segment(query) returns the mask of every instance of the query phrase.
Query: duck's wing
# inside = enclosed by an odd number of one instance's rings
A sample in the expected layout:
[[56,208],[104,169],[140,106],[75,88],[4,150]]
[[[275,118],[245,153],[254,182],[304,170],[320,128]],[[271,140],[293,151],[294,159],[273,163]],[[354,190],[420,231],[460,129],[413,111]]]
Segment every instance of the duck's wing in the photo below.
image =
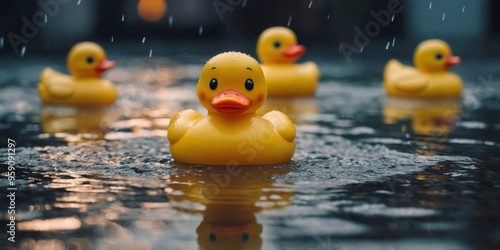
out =
[[293,123],[285,114],[279,111],[271,111],[262,116],[262,118],[267,120],[271,122],[274,126],[276,131],[277,132],[285,139],[290,142],[292,142],[295,138],[295,133],[296,133],[294,124]]
[[423,90],[430,84],[430,78],[414,69],[413,70],[407,69],[404,74],[400,74],[399,76],[394,79],[395,85],[398,90],[402,92],[419,92]]
[[168,138],[171,143],[175,143],[180,140],[196,121],[203,117],[196,111],[192,109],[188,109],[180,112],[171,118],[169,125],[168,132]]
[[49,95],[56,98],[68,98],[74,93],[75,89],[74,85],[71,83],[73,79],[69,76],[58,72],[50,68],[45,68],[42,72],[40,77],[41,81],[39,84],[39,88],[44,90]]
[[387,85],[394,86],[398,91],[405,92],[419,92],[426,88],[429,84],[430,80],[427,76],[418,70],[413,67],[405,65],[394,59],[391,59],[386,65],[384,72],[384,83]]

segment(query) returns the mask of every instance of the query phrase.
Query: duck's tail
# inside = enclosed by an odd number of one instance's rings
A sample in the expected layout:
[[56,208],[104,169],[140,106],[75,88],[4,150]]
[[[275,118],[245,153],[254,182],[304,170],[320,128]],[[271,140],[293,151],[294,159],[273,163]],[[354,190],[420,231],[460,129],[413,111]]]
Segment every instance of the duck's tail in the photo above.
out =
[[384,81],[386,81],[390,76],[392,72],[398,71],[405,66],[399,62],[399,61],[395,59],[391,59],[386,65],[383,74]]

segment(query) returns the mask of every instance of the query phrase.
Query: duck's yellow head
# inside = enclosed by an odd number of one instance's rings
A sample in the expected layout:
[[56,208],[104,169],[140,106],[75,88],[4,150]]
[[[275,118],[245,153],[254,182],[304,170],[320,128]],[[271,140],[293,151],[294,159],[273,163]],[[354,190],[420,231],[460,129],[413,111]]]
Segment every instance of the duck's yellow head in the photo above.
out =
[[68,69],[73,76],[77,78],[81,78],[98,77],[105,71],[115,66],[115,62],[107,60],[105,51],[101,46],[95,43],[91,42],[82,42],[73,46],[70,51],[67,57],[67,65]]
[[267,96],[267,88],[262,70],[258,62],[250,56],[239,52],[226,52],[215,56],[208,61],[203,68],[198,82],[197,89],[198,96],[201,103],[210,113],[217,113],[229,115],[251,114],[256,112],[257,109],[261,107]]
[[295,62],[305,51],[305,47],[301,45],[297,45],[297,39],[295,33],[291,30],[287,28],[283,27],[271,27],[262,32],[258,39],[257,46],[257,52],[258,56],[263,63],[268,64],[291,63]]
[[460,57],[453,55],[451,49],[447,43],[441,40],[433,39],[421,42],[417,47],[414,54],[414,63],[418,69],[429,72],[447,71],[448,68],[456,65],[460,63]]

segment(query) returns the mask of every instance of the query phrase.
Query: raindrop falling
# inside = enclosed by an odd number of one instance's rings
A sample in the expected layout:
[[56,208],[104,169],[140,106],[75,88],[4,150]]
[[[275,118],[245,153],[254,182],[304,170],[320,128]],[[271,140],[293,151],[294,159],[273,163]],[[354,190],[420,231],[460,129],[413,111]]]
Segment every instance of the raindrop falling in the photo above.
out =
[[364,47],[362,45],[360,48],[360,52],[363,52]]
[[144,36],[142,40],[142,45],[144,45],[145,41],[146,38]]
[[169,27],[172,27],[173,21],[173,16],[169,16],[169,21],[168,19],[169,25]]
[[82,0],[78,0],[77,4],[80,5],[81,1]]
[[26,48],[24,45],[21,49],[20,53],[20,57],[23,58],[25,54]]
[[199,36],[202,36],[203,32],[203,26],[201,26],[200,25],[199,30],[198,34],[199,32]]
[[466,11],[465,10],[465,6],[463,6],[462,12]]
[[290,26],[292,19],[293,15],[290,15],[288,20],[287,27],[291,27]]
[[313,3],[313,0],[311,0],[309,4],[308,8],[312,8],[311,7]]
[[391,22],[393,22],[395,17],[395,15],[392,15],[391,20]]
[[4,46],[4,37],[0,37],[0,48],[1,50]]
[[328,21],[330,19],[330,15],[328,15],[327,18]]
[[45,23],[47,23],[47,14],[45,14]]
[[150,51],[149,56],[151,59],[152,55],[153,50],[151,48]]
[[390,45],[390,42],[388,42],[386,46],[386,49],[387,51]]
[[432,2],[430,2],[429,7],[430,10],[432,7]]
[[392,43],[392,47],[394,47],[396,38],[394,36]]
[[113,44],[114,40],[114,36],[111,36],[111,41]]
[[124,22],[124,15],[122,15],[121,21]]
[[442,21],[446,20],[445,19],[446,14],[444,12],[443,14]]

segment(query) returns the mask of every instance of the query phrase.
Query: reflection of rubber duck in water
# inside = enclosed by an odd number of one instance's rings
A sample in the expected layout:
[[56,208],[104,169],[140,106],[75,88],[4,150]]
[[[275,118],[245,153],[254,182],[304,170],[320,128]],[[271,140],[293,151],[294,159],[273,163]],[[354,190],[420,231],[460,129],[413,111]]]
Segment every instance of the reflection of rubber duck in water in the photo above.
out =
[[387,94],[391,96],[404,97],[429,98],[446,98],[459,97],[462,92],[462,81],[460,77],[452,72],[448,72],[449,67],[456,65],[460,62],[460,58],[453,55],[448,44],[440,40],[428,40],[419,44],[414,53],[414,63],[416,68],[404,65],[394,59],[388,62],[384,71],[384,84]]
[[111,121],[107,107],[84,108],[43,106],[40,112],[40,122],[45,133],[69,132],[91,134],[97,135],[99,138],[103,138],[107,131]]
[[284,27],[273,27],[264,31],[260,36],[257,43],[257,52],[258,56],[262,62],[262,69],[264,73],[268,87],[268,92],[270,96],[292,97],[293,96],[314,96],[319,78],[320,73],[317,65],[313,62],[307,62],[303,64],[295,64],[295,61],[306,51],[303,45],[297,45],[297,38],[293,31]]
[[452,131],[456,122],[459,118],[461,111],[460,101],[456,100],[428,100],[388,98],[384,104],[383,111],[384,119],[384,123],[389,124],[393,124],[401,120],[407,119],[411,119],[414,133],[422,135],[447,135]]
[[277,187],[270,177],[288,174],[291,166],[284,166],[274,167],[264,166],[260,169],[235,166],[219,166],[204,168],[176,164],[177,173],[171,177],[167,193],[175,209],[184,210],[181,206],[183,202],[192,202],[204,205],[204,210],[190,211],[203,214],[203,220],[196,230],[200,249],[261,249],[262,242],[260,235],[263,230],[262,225],[257,222],[255,213],[265,210],[282,208],[291,204],[290,198],[294,193],[285,186]]
[[267,91],[264,76],[258,62],[250,56],[237,52],[227,52],[218,55],[209,60],[203,67],[197,88],[200,102],[208,111],[208,115],[203,116],[193,109],[183,111],[175,115],[170,122],[168,132],[171,153],[175,161],[193,164],[220,165],[231,164],[235,162],[240,165],[280,164],[290,161],[295,151],[295,127],[286,115],[278,111],[271,111],[261,117],[256,115],[257,109],[261,107],[267,96]]
[[38,88],[39,94],[43,103],[51,105],[92,106],[111,105],[116,99],[116,90],[112,82],[106,79],[101,78],[101,74],[115,65],[114,61],[108,61],[104,50],[97,44],[90,42],[82,42],[73,46],[70,51],[67,58],[67,66],[72,76],[62,74],[48,67],[42,71]]

